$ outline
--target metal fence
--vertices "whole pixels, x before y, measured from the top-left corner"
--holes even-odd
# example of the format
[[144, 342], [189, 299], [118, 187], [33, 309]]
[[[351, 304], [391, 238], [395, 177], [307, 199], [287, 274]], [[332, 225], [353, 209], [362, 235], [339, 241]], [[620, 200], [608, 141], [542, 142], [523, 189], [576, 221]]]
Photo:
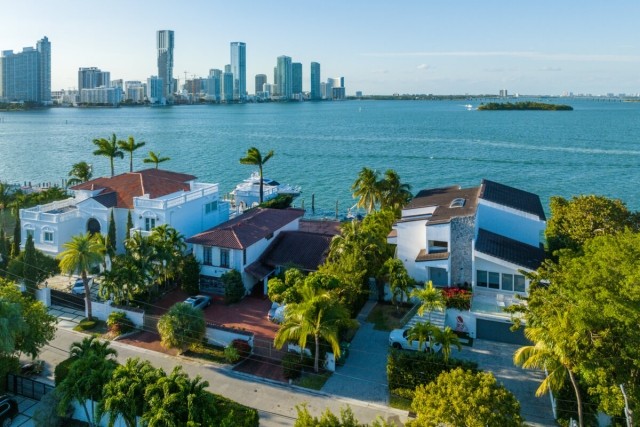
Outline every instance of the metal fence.
[[40, 381], [14, 374], [7, 374], [7, 391], [11, 392], [11, 393], [39, 401], [47, 393], [54, 389], [54, 386]]

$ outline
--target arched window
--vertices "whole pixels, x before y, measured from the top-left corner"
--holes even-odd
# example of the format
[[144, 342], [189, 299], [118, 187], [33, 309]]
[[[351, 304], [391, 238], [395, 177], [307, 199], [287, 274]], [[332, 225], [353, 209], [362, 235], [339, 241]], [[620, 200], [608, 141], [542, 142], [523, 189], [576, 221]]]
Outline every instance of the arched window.
[[33, 238], [31, 239], [35, 239], [35, 228], [32, 224], [26, 223], [23, 227], [25, 231], [25, 242], [29, 235]]
[[97, 219], [93, 218], [90, 218], [87, 223], [87, 231], [92, 235], [96, 234], [101, 232], [101, 227], [100, 223]]
[[41, 240], [43, 243], [52, 244], [54, 243], [54, 231], [51, 227], [47, 226], [46, 226], [42, 228], [41, 235]]

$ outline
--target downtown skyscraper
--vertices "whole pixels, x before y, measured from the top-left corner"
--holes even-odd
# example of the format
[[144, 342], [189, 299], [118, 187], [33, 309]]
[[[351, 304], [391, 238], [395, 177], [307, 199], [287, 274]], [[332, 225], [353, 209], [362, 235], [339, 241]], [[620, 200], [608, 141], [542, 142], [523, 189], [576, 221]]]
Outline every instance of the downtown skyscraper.
[[163, 88], [162, 95], [166, 102], [173, 102], [173, 95], [175, 91], [173, 74], [174, 58], [174, 31], [170, 30], [159, 30], [157, 33], [157, 54], [158, 78], [162, 79]]
[[322, 99], [321, 85], [321, 81], [320, 64], [317, 62], [311, 62], [310, 67], [310, 98], [313, 100], [317, 100]]
[[278, 90], [278, 95], [283, 99], [287, 100], [292, 98], [293, 91], [292, 66], [292, 58], [288, 56], [278, 56], [275, 77], [276, 83]]
[[21, 53], [15, 53], [11, 50], [3, 51], [0, 57], [0, 99], [7, 101], [19, 101], [41, 103], [51, 103], [51, 44], [46, 36], [37, 42], [36, 48], [26, 46]]
[[233, 99], [237, 101], [245, 101], [247, 93], [246, 88], [246, 44], [243, 42], [230, 42], [230, 58], [231, 72], [233, 75]]

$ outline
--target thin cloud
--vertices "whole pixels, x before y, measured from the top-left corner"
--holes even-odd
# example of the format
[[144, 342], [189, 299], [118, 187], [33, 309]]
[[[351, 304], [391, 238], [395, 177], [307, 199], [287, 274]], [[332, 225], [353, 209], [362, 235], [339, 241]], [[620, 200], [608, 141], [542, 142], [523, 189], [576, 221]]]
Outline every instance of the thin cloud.
[[507, 57], [540, 60], [571, 61], [596, 62], [640, 62], [640, 56], [634, 55], [585, 54], [559, 53], [551, 53], [528, 51], [444, 51], [440, 52], [379, 52], [361, 53], [361, 56], [372, 57]]
[[431, 68], [428, 64], [423, 63], [423, 64], [418, 65], [417, 68], [417, 69], [422, 70], [427, 70]]
[[544, 67], [540, 69], [540, 71], [549, 72], [557, 72], [562, 71], [562, 68], [556, 67]]

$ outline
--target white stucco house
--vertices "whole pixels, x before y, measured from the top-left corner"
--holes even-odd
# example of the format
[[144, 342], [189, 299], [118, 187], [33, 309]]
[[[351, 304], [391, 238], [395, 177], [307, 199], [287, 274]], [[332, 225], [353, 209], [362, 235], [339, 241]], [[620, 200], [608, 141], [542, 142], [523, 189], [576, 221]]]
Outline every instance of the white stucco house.
[[529, 283], [521, 271], [530, 272], [538, 268], [545, 256], [541, 238], [546, 225], [546, 219], [539, 197], [535, 194], [484, 179], [479, 187], [465, 188], [454, 186], [420, 191], [402, 211], [402, 215], [393, 228], [387, 242], [397, 244], [396, 255], [403, 263], [412, 277], [420, 282], [432, 281], [436, 287], [469, 286], [473, 292], [471, 319], [476, 324], [470, 325], [477, 338], [499, 339], [509, 336], [510, 316], [503, 312], [503, 308], [515, 302], [517, 295], [527, 295]]
[[229, 216], [229, 204], [219, 199], [218, 184], [196, 182], [196, 176], [157, 169], [148, 169], [135, 172], [125, 173], [111, 177], [102, 177], [71, 187], [72, 197], [48, 204], [20, 210], [23, 248], [30, 233], [33, 237], [36, 249], [54, 257], [64, 250], [63, 244], [70, 240], [72, 236], [88, 232], [97, 232], [106, 236], [110, 216], [113, 211], [116, 226], [116, 242], [118, 251], [124, 251], [123, 243], [126, 233], [127, 215], [131, 212], [133, 225], [133, 229], [146, 234], [154, 227], [164, 224], [169, 225], [185, 236], [189, 236], [228, 220]]

